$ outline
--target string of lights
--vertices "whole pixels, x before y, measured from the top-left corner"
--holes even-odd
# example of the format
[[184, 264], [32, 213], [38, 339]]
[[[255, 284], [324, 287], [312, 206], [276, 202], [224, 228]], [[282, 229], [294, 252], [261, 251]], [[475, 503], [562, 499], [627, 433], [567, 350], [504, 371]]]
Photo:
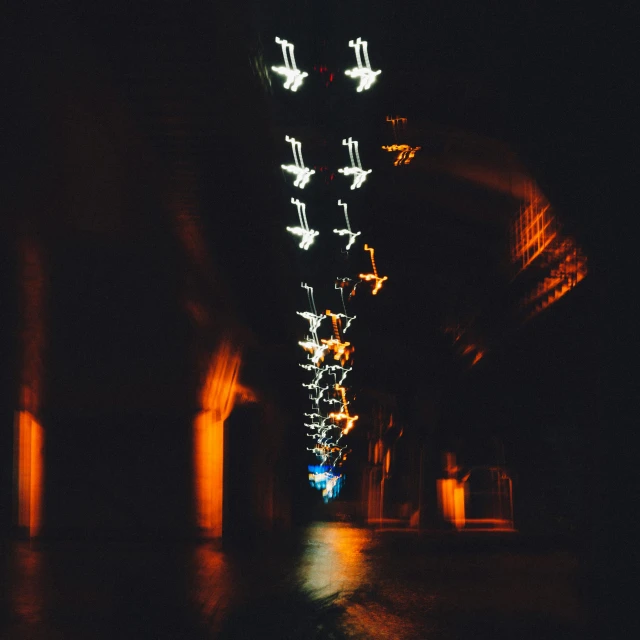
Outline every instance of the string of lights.
[[[307, 449], [315, 455], [319, 464], [309, 466], [309, 482], [321, 491], [325, 501], [335, 499], [344, 483], [343, 464], [347, 457], [349, 447], [341, 441], [354, 427], [360, 416], [351, 414], [347, 378], [352, 369], [354, 345], [343, 337], [357, 317], [346, 309], [361, 282], [373, 281], [372, 295], [376, 295], [387, 277], [379, 277], [374, 258], [374, 250], [365, 244], [365, 251], [369, 251], [372, 265], [372, 274], [360, 274], [357, 278], [343, 277], [334, 280], [334, 289], [339, 291], [342, 311], [319, 313], [316, 306], [313, 287], [304, 282], [300, 283], [307, 296], [307, 310], [295, 312], [308, 323], [306, 336], [297, 343], [306, 353], [306, 361], [298, 365], [311, 375], [302, 385], [307, 393], [311, 409], [305, 416], [304, 426], [311, 441]], [[368, 91], [381, 71], [371, 69], [368, 51], [368, 43], [360, 38], [348, 42], [355, 52], [357, 67], [346, 71], [346, 75], [358, 80], [357, 92]], [[281, 44], [284, 66], [271, 67], [274, 72], [284, 77], [284, 89], [296, 92], [308, 74], [298, 69], [295, 61], [293, 44], [276, 37], [276, 44]], [[294, 176], [293, 187], [302, 189], [306, 187], [315, 171], [304, 164], [301, 142], [287, 135], [284, 140], [292, 146], [293, 164], [283, 164], [280, 168]], [[341, 141], [348, 148], [350, 165], [339, 169], [339, 173], [352, 179], [350, 190], [360, 189], [372, 170], [363, 169], [357, 140], [350, 137]], [[299, 247], [306, 252], [320, 232], [309, 227], [305, 203], [293, 197], [289, 201], [297, 208], [298, 226], [287, 226], [286, 231], [300, 238]], [[348, 204], [339, 199], [336, 204], [344, 210], [344, 228], [333, 228], [333, 233], [347, 241], [342, 251], [348, 253], [362, 233], [352, 229], [348, 211]], [[325, 319], [330, 319], [330, 335], [322, 335]]]

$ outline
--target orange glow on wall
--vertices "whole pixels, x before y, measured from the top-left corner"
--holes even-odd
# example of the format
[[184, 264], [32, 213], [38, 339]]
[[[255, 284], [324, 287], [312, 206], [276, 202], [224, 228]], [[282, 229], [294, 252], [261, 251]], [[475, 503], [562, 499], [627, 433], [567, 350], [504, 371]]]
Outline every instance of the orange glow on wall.
[[201, 390], [200, 398], [201, 410], [194, 420], [194, 459], [197, 527], [208, 537], [221, 537], [223, 528], [223, 476], [224, 454], [224, 421], [230, 416], [236, 397], [238, 376], [241, 363], [240, 352], [232, 348], [229, 340], [224, 340], [216, 352], [212, 355], [206, 378]]
[[397, 152], [398, 154], [394, 162], [394, 166], [406, 165], [409, 164], [414, 157], [417, 151], [422, 148], [419, 146], [415, 147], [405, 144], [398, 145], [398, 144], [387, 146], [382, 146], [381, 148], [389, 152]]
[[572, 238], [568, 237], [553, 245], [549, 258], [555, 266], [550, 269], [549, 276], [544, 278], [522, 301], [523, 306], [528, 309], [528, 318], [536, 315], [561, 298], [580, 282], [587, 275], [587, 261], [586, 257]]
[[45, 282], [41, 248], [32, 237], [22, 237], [19, 247], [20, 328], [21, 341], [19, 354], [20, 364], [19, 408], [14, 417], [14, 472], [15, 524], [26, 529], [31, 537], [36, 536], [41, 529], [44, 470], [44, 431], [38, 419], [41, 400], [44, 365], [43, 356], [45, 343], [44, 328], [44, 300]]
[[464, 486], [455, 478], [446, 478], [437, 480], [438, 502], [441, 514], [445, 520], [453, 524], [458, 529], [464, 528], [465, 522], [465, 499]]
[[529, 318], [542, 311], [565, 295], [587, 275], [587, 258], [572, 237], [564, 236], [548, 202], [532, 184], [526, 190], [525, 202], [514, 224], [512, 246], [512, 259], [523, 270], [534, 262], [546, 272], [545, 276], [521, 302]]
[[369, 251], [371, 259], [373, 274], [359, 274], [359, 278], [363, 280], [368, 281], [374, 280], [375, 284], [371, 294], [376, 295], [381, 287], [383, 282], [389, 278], [387, 276], [379, 277], [375, 261], [374, 254], [374, 248], [370, 247], [365, 243], [364, 250]]
[[549, 246], [556, 234], [556, 228], [555, 219], [551, 212], [549, 203], [533, 184], [529, 183], [525, 191], [525, 201], [513, 226], [512, 262], [520, 262], [521, 269], [525, 269], [529, 265]]
[[37, 536], [41, 528], [42, 519], [44, 468], [44, 430], [31, 413], [27, 411], [16, 411], [14, 421], [14, 472], [16, 476], [15, 483], [17, 491], [16, 502], [16, 521], [18, 526], [27, 530], [30, 537]]

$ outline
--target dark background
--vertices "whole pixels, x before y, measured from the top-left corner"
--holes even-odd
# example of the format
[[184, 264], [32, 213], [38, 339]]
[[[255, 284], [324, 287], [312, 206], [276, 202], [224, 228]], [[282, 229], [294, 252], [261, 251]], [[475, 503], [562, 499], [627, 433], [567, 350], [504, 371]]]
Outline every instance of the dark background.
[[[628, 508], [636, 489], [630, 417], [637, 390], [631, 374], [636, 298], [624, 288], [622, 275], [631, 271], [631, 228], [624, 224], [626, 174], [631, 102], [630, 11], [622, 7], [592, 8], [531, 2], [428, 3], [418, 6], [376, 3], [298, 2], [277, 4], [189, 5], [145, 3], [100, 8], [61, 3], [9, 15], [4, 26], [4, 198], [2, 217], [2, 327], [3, 503], [9, 503], [12, 413], [15, 402], [16, 323], [15, 239], [26, 223], [45, 240], [49, 280], [62, 283], [48, 301], [50, 342], [47, 357], [57, 375], [47, 380], [46, 397], [52, 431], [61, 418], [70, 434], [83, 406], [99, 423], [86, 437], [97, 461], [107, 445], [130, 473], [139, 459], [124, 460], [152, 437], [164, 465], [176, 429], [172, 413], [189, 404], [190, 374], [183, 355], [187, 332], [179, 305], [181, 261], [171, 241], [170, 219], [162, 213], [172, 205], [198, 211], [213, 258], [211, 290], [221, 315], [249, 328], [259, 353], [252, 375], [260, 380], [279, 378], [277, 389], [292, 441], [305, 446], [296, 423], [306, 400], [293, 398], [301, 378], [295, 344], [303, 330], [295, 313], [305, 303], [298, 282], [307, 268], [318, 278], [342, 256], [324, 250], [321, 264], [301, 255], [284, 230], [295, 210], [278, 165], [289, 160], [284, 133], [314, 140], [302, 149], [308, 164], [334, 165], [341, 137], [359, 136], [364, 166], [375, 169], [350, 213], [376, 250], [379, 269], [390, 277], [377, 299], [359, 300], [354, 385], [400, 392], [408, 421], [424, 393], [438, 397], [441, 429], [470, 443], [465, 427], [473, 420], [488, 434], [497, 425], [521, 477], [540, 477], [564, 467], [549, 439], [566, 443], [556, 450], [574, 457], [579, 479], [580, 524], [594, 602], [612, 604], [630, 576], [624, 542], [632, 539], [634, 517]], [[589, 275], [581, 287], [535, 322], [521, 329], [508, 324], [509, 288], [501, 285], [503, 235], [490, 214], [472, 217], [456, 203], [427, 205], [432, 179], [415, 167], [411, 178], [397, 176], [379, 146], [386, 143], [383, 116], [399, 114], [500, 138], [516, 150], [589, 258]], [[359, 35], [371, 42], [371, 61], [384, 72], [371, 92], [358, 96], [340, 72], [328, 89], [312, 74], [304, 91], [292, 96], [261, 80], [261, 70], [280, 62], [274, 35], [295, 41], [299, 67], [321, 64], [340, 70], [347, 41]], [[440, 328], [453, 298], [484, 309], [492, 351], [470, 375], [456, 364]], [[184, 490], [177, 470], [157, 492], [174, 492], [176, 506]], [[57, 491], [80, 487], [81, 470], [67, 468]], [[291, 477], [306, 463], [291, 444]], [[309, 203], [324, 200], [327, 192], [316, 179]], [[186, 468], [186, 440], [176, 448]], [[521, 517], [534, 519], [534, 498]], [[300, 483], [298, 508], [308, 492]]]

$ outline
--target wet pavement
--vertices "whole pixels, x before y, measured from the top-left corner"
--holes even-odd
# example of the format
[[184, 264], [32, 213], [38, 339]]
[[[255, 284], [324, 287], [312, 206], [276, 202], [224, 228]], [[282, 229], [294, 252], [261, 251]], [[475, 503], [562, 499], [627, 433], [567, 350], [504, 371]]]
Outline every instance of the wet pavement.
[[6, 579], [2, 580], [2, 639], [204, 638], [393, 638], [397, 639], [510, 638], [583, 638], [584, 616], [578, 593], [578, 563], [574, 553], [566, 550], [531, 550], [509, 543], [480, 544], [457, 536], [454, 543], [422, 539], [409, 532], [378, 532], [341, 523], [316, 523], [303, 531], [301, 537], [275, 545], [265, 542], [223, 550], [210, 543], [192, 545], [136, 543], [46, 542], [12, 542], [6, 549]]

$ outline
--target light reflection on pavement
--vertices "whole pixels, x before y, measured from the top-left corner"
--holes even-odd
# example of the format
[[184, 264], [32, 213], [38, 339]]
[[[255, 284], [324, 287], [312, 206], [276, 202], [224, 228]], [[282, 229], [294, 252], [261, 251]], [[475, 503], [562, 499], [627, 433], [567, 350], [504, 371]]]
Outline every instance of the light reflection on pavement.
[[[460, 637], [530, 640], [583, 637], [583, 612], [576, 589], [577, 555], [560, 549], [538, 552], [523, 548], [468, 546], [468, 537], [456, 538], [462, 545], [456, 550], [440, 544], [440, 539], [422, 540], [409, 532], [394, 536], [342, 523], [316, 523], [305, 530], [300, 545], [280, 545], [279, 552], [267, 544], [224, 551], [214, 544], [158, 545], [137, 544], [11, 543], [3, 568], [9, 571], [0, 580], [0, 637], [10, 640], [32, 639], [97, 640], [116, 638], [216, 638], [227, 620], [255, 618], [258, 636], [267, 616], [282, 630], [292, 621], [292, 606], [306, 606], [300, 590], [321, 598], [335, 594], [342, 613], [338, 621], [349, 638], [412, 640], [447, 640]], [[258, 609], [266, 603], [277, 610]]]

